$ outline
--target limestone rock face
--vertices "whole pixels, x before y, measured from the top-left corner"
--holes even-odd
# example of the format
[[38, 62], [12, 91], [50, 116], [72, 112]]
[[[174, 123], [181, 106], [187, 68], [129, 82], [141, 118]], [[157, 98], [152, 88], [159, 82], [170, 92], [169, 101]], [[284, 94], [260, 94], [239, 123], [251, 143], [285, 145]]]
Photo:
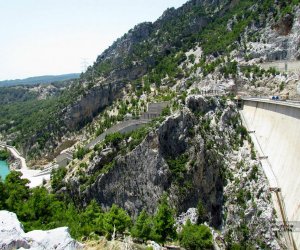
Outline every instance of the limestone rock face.
[[[135, 65], [126, 65], [125, 61], [126, 57], [132, 54], [135, 46], [143, 41], [148, 39], [153, 31], [154, 28], [152, 22], [145, 22], [137, 25], [126, 34], [120, 38], [114, 43], [97, 58], [96, 64], [106, 63], [108, 62], [112, 65], [117, 66], [114, 71], [108, 77], [119, 78], [129, 77], [129, 79], [134, 79], [139, 75], [145, 73], [146, 68], [144, 68], [140, 62]], [[130, 70], [127, 68], [130, 67]]]
[[73, 105], [68, 107], [65, 113], [66, 113], [64, 120], [64, 122], [69, 129], [73, 130], [80, 127], [85, 123], [92, 120], [94, 116], [98, 114], [99, 111], [108, 105], [112, 103], [116, 96], [119, 92], [123, 85], [122, 83], [114, 82], [116, 83], [111, 83], [99, 86], [96, 86], [91, 89], [85, 94]]
[[158, 139], [155, 134], [150, 134], [141, 145], [137, 146], [132, 152], [125, 156], [118, 159], [114, 168], [106, 174], [99, 176], [94, 184], [88, 189], [84, 195], [87, 200], [95, 198], [103, 207], [108, 207], [115, 203], [125, 208], [133, 214], [137, 214], [146, 205], [149, 211], [154, 212], [158, 201], [164, 191], [170, 186], [171, 182], [170, 178], [171, 174], [163, 157], [157, 149]]
[[255, 58], [262, 58], [268, 61], [285, 60], [299, 60], [300, 56], [300, 28], [300, 9], [298, 6], [292, 15], [288, 14], [283, 17], [276, 23], [268, 22], [265, 28], [260, 30], [262, 40], [259, 42], [249, 42], [248, 47], [250, 51], [251, 56]]
[[198, 219], [198, 213], [196, 208], [189, 208], [187, 211], [187, 212], [180, 214], [178, 218], [176, 220], [176, 224], [179, 228], [179, 232], [183, 225], [185, 225], [189, 219], [192, 224], [196, 224]]
[[22, 224], [19, 221], [15, 213], [10, 212], [3, 210], [0, 213], [0, 249], [3, 250], [20, 249], [18, 248], [29, 249], [46, 249], [69, 250], [82, 249], [82, 245], [73, 239], [72, 239], [70, 235], [67, 227], [63, 227], [47, 231], [37, 230], [26, 233], [24, 232]]
[[[81, 192], [78, 184], [74, 178], [73, 180], [71, 192], [73, 196], [79, 195], [76, 199], [86, 205], [94, 198], [103, 208], [108, 208], [114, 203], [124, 208], [134, 217], [144, 208], [150, 213], [155, 213], [161, 196], [166, 192], [169, 194], [170, 202], [179, 213], [185, 212], [192, 207], [196, 207], [199, 200], [202, 200], [206, 207], [206, 210], [210, 212], [211, 223], [216, 226], [220, 225], [221, 219], [222, 189], [222, 178], [220, 174], [220, 169], [222, 166], [222, 162], [214, 152], [206, 149], [204, 140], [197, 130], [199, 122], [191, 110], [185, 107], [180, 111], [168, 117], [157, 129], [150, 132], [142, 142], [134, 149], [125, 155], [118, 155], [114, 160], [114, 165], [107, 173], [98, 175], [93, 183]], [[169, 161], [180, 162], [181, 157], [186, 157], [186, 161], [184, 169], [178, 175], [170, 165]], [[89, 165], [96, 166], [101, 161], [101, 157], [95, 157]], [[196, 102], [196, 99], [190, 102]]]
[[178, 156], [185, 152], [188, 146], [188, 139], [187, 141], [189, 131], [188, 130], [192, 128], [195, 122], [195, 120], [191, 113], [188, 109], [184, 109], [179, 115], [170, 117], [162, 124], [158, 130], [159, 147], [162, 154], [165, 158], [174, 157]]

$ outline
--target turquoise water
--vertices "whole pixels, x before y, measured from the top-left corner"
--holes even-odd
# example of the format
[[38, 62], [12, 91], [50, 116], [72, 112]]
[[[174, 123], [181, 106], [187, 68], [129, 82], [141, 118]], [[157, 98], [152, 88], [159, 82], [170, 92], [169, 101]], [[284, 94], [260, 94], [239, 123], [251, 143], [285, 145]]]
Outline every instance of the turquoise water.
[[9, 173], [10, 172], [9, 169], [8, 165], [6, 161], [0, 161], [0, 175], [3, 181], [5, 178]]

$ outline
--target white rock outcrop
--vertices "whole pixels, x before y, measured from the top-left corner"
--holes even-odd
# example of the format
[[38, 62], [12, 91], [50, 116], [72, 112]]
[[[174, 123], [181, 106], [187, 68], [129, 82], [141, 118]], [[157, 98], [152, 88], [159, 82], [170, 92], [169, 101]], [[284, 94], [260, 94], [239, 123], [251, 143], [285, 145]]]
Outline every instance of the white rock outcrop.
[[181, 231], [183, 224], [184, 226], [189, 219], [192, 224], [196, 224], [198, 219], [198, 213], [196, 208], [189, 208], [186, 213], [184, 213], [180, 214], [178, 218], [176, 220], [176, 224], [180, 232], [180, 229]]
[[24, 232], [23, 225], [19, 221], [15, 213], [10, 212], [3, 210], [0, 213], [0, 249], [4, 250], [17, 249], [36, 249], [34, 250], [42, 249], [52, 249], [61, 250], [65, 249], [69, 250], [82, 249], [82, 245], [76, 241], [70, 236], [69, 231], [67, 227], [63, 227], [50, 230], [46, 231], [39, 230], [35, 230], [27, 233]]

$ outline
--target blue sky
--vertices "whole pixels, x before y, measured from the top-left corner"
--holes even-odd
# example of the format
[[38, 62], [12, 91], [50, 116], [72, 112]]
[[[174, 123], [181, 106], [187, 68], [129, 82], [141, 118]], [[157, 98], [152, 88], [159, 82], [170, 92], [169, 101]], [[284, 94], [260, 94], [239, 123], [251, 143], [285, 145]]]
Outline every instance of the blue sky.
[[144, 21], [154, 21], [169, 7], [179, 7], [188, 0], [185, 0], [74, 0], [0, 0], [0, 80], [22, 78], [33, 76], [51, 74], [60, 74], [83, 71], [85, 62], [91, 64], [95, 61], [96, 57], [114, 41], [135, 25]]

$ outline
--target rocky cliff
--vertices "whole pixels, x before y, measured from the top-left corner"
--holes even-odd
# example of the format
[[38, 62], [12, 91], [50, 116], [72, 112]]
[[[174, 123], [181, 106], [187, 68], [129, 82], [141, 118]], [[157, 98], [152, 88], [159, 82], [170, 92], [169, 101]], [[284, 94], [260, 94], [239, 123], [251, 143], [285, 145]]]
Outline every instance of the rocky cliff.
[[[172, 194], [174, 201], [177, 205], [179, 212], [183, 211], [188, 208], [190, 204], [179, 201], [179, 192], [177, 184], [174, 184], [174, 177], [167, 163], [167, 159], [176, 159], [177, 157], [186, 153], [190, 155], [194, 165], [189, 167], [190, 168], [185, 175], [184, 179], [189, 179], [187, 176], [190, 176], [191, 188], [188, 193], [183, 195], [189, 202], [195, 204], [201, 195], [211, 194], [212, 203], [217, 203], [216, 198], [219, 185], [202, 188], [203, 193], [200, 191], [201, 181], [211, 182], [214, 175], [218, 175], [219, 169], [217, 168], [213, 171], [206, 170], [211, 174], [208, 176], [202, 176], [203, 168], [203, 140], [199, 137], [194, 139], [198, 142], [192, 147], [188, 146], [188, 143], [193, 144], [193, 139], [189, 133], [193, 128], [194, 118], [188, 110], [185, 110], [176, 116], [170, 118], [155, 132], [151, 132], [142, 143], [126, 156], [118, 158], [112, 171], [102, 176], [99, 176], [94, 184], [87, 190], [85, 195], [87, 199], [96, 198], [99, 202], [105, 206], [110, 206], [115, 203], [123, 206], [135, 216], [143, 207], [147, 208], [149, 212], [154, 213], [158, 202], [163, 193], [169, 190]], [[193, 193], [193, 197], [189, 196]], [[186, 190], [181, 190], [185, 193]]]
[[[156, 22], [152, 23], [147, 22], [137, 25], [122, 37], [115, 42], [97, 58], [96, 62], [83, 74], [82, 79], [97, 86], [94, 88], [86, 89], [86, 92], [75, 102], [69, 107], [66, 114], [67, 126], [72, 119], [71, 129], [84, 122], [85, 119], [89, 120], [96, 114], [106, 105], [110, 104], [114, 100], [116, 95], [129, 81], [133, 81], [146, 74], [151, 69], [158, 64], [161, 59], [171, 53], [179, 50], [183, 45], [184, 37], [190, 37], [192, 34], [200, 32], [208, 23], [213, 18], [217, 16], [222, 15], [223, 11], [231, 6], [228, 1], [189, 1], [181, 7], [177, 9], [172, 8], [166, 11]], [[88, 104], [93, 102], [93, 106]]]
[[248, 29], [254, 31], [259, 35], [259, 39], [255, 41], [250, 42], [247, 47], [249, 55], [254, 58], [260, 58], [264, 60], [272, 61], [281, 60], [300, 60], [300, 28], [300, 7], [294, 7], [294, 10], [289, 13], [283, 15], [276, 20], [270, 15], [266, 21], [265, 26], [261, 27], [258, 23]]
[[[167, 118], [159, 127], [148, 134], [141, 144], [124, 156], [117, 154], [113, 168], [105, 174], [100, 174], [92, 184], [83, 192], [79, 192], [79, 194], [81, 202], [88, 203], [91, 199], [95, 199], [104, 207], [109, 207], [115, 203], [127, 209], [134, 217], [145, 207], [149, 212], [154, 213], [158, 203], [163, 193], [168, 192], [173, 202], [172, 203], [177, 209], [179, 213], [185, 211], [190, 207], [196, 206], [199, 200], [203, 200], [207, 207], [207, 210], [212, 212], [212, 223], [215, 225], [220, 225], [220, 217], [221, 213], [223, 180], [221, 175], [223, 166], [223, 163], [215, 151], [206, 147], [205, 142], [200, 132], [201, 123], [192, 111], [186, 107], [183, 110]], [[112, 160], [111, 158], [95, 157], [96, 158], [89, 164], [93, 166], [98, 165], [98, 169], [108, 161]], [[216, 106], [208, 104], [201, 99], [206, 107], [202, 111], [210, 110], [213, 116]], [[205, 135], [206, 139], [213, 135]], [[202, 122], [207, 122], [205, 117]], [[74, 183], [74, 187], [79, 185]]]
[[[214, 98], [204, 98], [200, 95], [190, 96], [186, 99], [186, 106], [180, 111], [168, 117], [159, 125], [152, 128], [141, 143], [124, 154], [125, 150], [121, 145], [126, 145], [126, 139], [117, 145], [101, 150], [88, 164], [87, 171], [83, 174], [87, 179], [94, 180], [87, 185], [82, 186], [80, 174], [73, 174], [66, 179], [66, 187], [59, 192], [69, 192], [78, 205], [84, 206], [94, 199], [105, 209], [117, 204], [125, 209], [135, 218], [142, 209], [146, 210], [153, 215], [163, 194], [167, 194], [172, 206], [179, 215], [202, 204], [205, 212], [201, 216], [201, 220], [207, 221], [210, 225], [221, 230], [221, 238], [227, 242], [244, 241], [254, 245], [265, 244], [279, 250], [279, 244], [275, 234], [276, 227], [274, 214], [270, 199], [267, 194], [268, 186], [259, 164], [253, 155], [251, 143], [245, 130], [241, 125], [235, 104], [229, 100]], [[241, 228], [245, 228], [250, 235], [241, 234]]]
[[75, 103], [67, 107], [64, 111], [64, 116], [63, 121], [66, 127], [70, 130], [74, 130], [84, 127], [82, 126], [91, 121], [101, 110], [111, 104], [116, 98], [121, 96], [121, 90], [124, 86], [124, 82], [115, 82], [113, 83], [109, 83], [98, 85], [93, 87], [87, 91], [81, 96], [78, 99]]

